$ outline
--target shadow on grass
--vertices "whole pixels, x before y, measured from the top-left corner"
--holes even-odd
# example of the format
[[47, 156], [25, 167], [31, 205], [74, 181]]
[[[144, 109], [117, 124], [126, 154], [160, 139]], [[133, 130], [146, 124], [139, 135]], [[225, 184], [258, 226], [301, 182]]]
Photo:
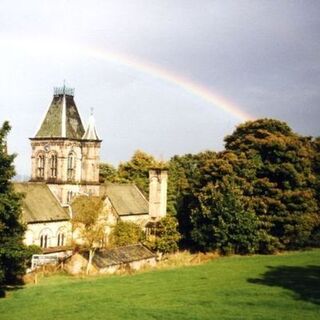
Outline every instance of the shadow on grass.
[[248, 279], [248, 282], [258, 284], [281, 287], [285, 289], [291, 290], [294, 294], [296, 299], [300, 300], [304, 300], [316, 304], [320, 304], [320, 267], [318, 266], [297, 267], [291, 266], [279, 266], [275, 267], [267, 267], [270, 269], [259, 279]]
[[17, 285], [13, 285], [15, 286], [0, 286], [0, 299], [3, 298], [5, 298], [7, 293], [9, 292], [18, 290], [23, 289], [23, 286]]
[[6, 284], [0, 285], [0, 299], [6, 297], [6, 293], [11, 292], [9, 291], [14, 291], [18, 290], [23, 289], [24, 285], [24, 283], [22, 279], [15, 279], [15, 281], [13, 281], [9, 284]]

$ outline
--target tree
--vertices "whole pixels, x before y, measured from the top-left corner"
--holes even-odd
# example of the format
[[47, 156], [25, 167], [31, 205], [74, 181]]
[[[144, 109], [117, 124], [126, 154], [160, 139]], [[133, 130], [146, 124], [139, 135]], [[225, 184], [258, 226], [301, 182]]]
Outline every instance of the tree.
[[[218, 236], [216, 228], [214, 242], [212, 236], [212, 227], [217, 227], [216, 217], [223, 215], [219, 229], [223, 230], [225, 226], [232, 224], [231, 218], [243, 219], [249, 229], [258, 223], [258, 234], [254, 233], [254, 242], [258, 239], [257, 250], [264, 253], [271, 252], [281, 249], [291, 249], [303, 247], [309, 244], [320, 245], [320, 218], [319, 214], [320, 202], [320, 162], [319, 151], [320, 139], [313, 139], [295, 134], [286, 123], [271, 119], [261, 119], [242, 124], [229, 136], [225, 137], [226, 145], [226, 150], [218, 153], [208, 151], [194, 155], [176, 156], [169, 161], [169, 186], [168, 190], [169, 210], [179, 219], [179, 230], [182, 235], [183, 244], [203, 249], [217, 246]], [[238, 211], [228, 215], [233, 206]], [[204, 235], [210, 235], [210, 240], [206, 239]], [[247, 251], [242, 249], [235, 248], [236, 251]], [[207, 220], [209, 214], [211, 223]], [[240, 230], [233, 230], [236, 234]]]
[[144, 240], [145, 237], [143, 232], [139, 225], [135, 224], [137, 223], [122, 221], [120, 220], [117, 224], [113, 229], [110, 236], [110, 241], [113, 246], [124, 246], [132, 244], [136, 244]]
[[199, 186], [200, 175], [199, 168], [199, 155], [186, 154], [182, 156], [173, 156], [168, 163], [168, 213], [171, 215], [176, 217], [178, 221], [178, 230], [181, 236], [180, 245], [184, 247], [192, 247], [191, 232], [192, 227], [190, 217], [192, 208], [196, 205], [197, 199], [195, 194]]
[[319, 224], [319, 208], [315, 196], [314, 182], [316, 178], [313, 169], [313, 151], [311, 139], [307, 137], [302, 137], [294, 133], [286, 123], [271, 119], [261, 119], [254, 121], [250, 121], [241, 125], [229, 136], [225, 137], [226, 149], [238, 155], [244, 154], [247, 159], [256, 161], [255, 174], [248, 180], [252, 187], [244, 191], [244, 195], [250, 197], [255, 212], [259, 219], [260, 231], [260, 251], [268, 252], [280, 249], [291, 249], [305, 246], [308, 242], [313, 231]]
[[[313, 163], [313, 171], [315, 175], [314, 189], [315, 191], [316, 199], [318, 206], [319, 209], [320, 207], [320, 137], [316, 137], [312, 143], [314, 152]], [[318, 210], [318, 214], [317, 218], [319, 222], [314, 228], [313, 227], [312, 234], [310, 240], [310, 245], [319, 247], [320, 245], [320, 213]]]
[[177, 218], [179, 222], [179, 231], [182, 237], [181, 244], [184, 247], [199, 249], [199, 243], [194, 236], [194, 228], [197, 226], [191, 220], [192, 216], [199, 212], [201, 195], [204, 191], [206, 186], [210, 184], [214, 185], [220, 182], [226, 176], [230, 176], [238, 186], [239, 188], [250, 189], [250, 185], [246, 179], [254, 175], [255, 161], [250, 161], [250, 165], [244, 155], [239, 156], [232, 152], [227, 151], [218, 153], [210, 151], [206, 151], [195, 155], [188, 154], [183, 156], [175, 156], [169, 160], [169, 174], [168, 195], [169, 209]]
[[119, 164], [118, 172], [119, 182], [130, 182], [135, 184], [143, 193], [147, 198], [149, 191], [149, 169], [153, 167], [157, 167], [162, 166], [162, 163], [157, 162], [154, 157], [142, 151], [139, 150], [135, 152], [130, 161]]
[[0, 129], [0, 285], [11, 283], [15, 282], [18, 278], [24, 274], [26, 265], [26, 249], [23, 243], [24, 233], [27, 227], [21, 223], [21, 195], [14, 192], [12, 183], [9, 181], [15, 174], [13, 163], [15, 155], [8, 155], [6, 148], [6, 136], [10, 130], [10, 126], [8, 122], [5, 122]]
[[100, 163], [99, 170], [99, 179], [101, 183], [109, 182], [113, 183], [118, 181], [119, 180], [117, 170], [113, 165], [106, 163]]
[[73, 215], [72, 222], [74, 230], [78, 230], [80, 235], [84, 242], [84, 246], [89, 252], [88, 262], [86, 270], [86, 273], [89, 274], [95, 252], [99, 247], [101, 247], [105, 237], [105, 229], [107, 225], [106, 217], [102, 215], [103, 204], [103, 200], [101, 197], [91, 196], [78, 196], [73, 200], [72, 205], [72, 209]]
[[215, 184], [209, 183], [203, 187], [199, 195], [199, 206], [193, 210], [191, 218], [193, 223], [192, 238], [199, 248], [204, 251], [217, 250], [224, 254], [234, 253], [243, 254], [252, 253], [255, 251], [258, 240], [258, 221], [254, 213], [243, 198], [242, 192], [234, 182], [232, 178], [226, 176], [222, 180], [218, 180]]
[[177, 229], [178, 225], [177, 219], [175, 217], [167, 215], [159, 220], [156, 224], [154, 229], [152, 233], [149, 237], [149, 244], [152, 249], [158, 251], [162, 253], [172, 253], [178, 251], [178, 244], [181, 237]]

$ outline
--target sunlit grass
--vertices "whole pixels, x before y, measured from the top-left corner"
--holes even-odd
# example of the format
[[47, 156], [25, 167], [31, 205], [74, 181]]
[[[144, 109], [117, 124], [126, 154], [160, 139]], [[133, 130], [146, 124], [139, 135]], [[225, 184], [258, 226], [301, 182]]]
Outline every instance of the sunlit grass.
[[28, 285], [23, 289], [8, 293], [8, 297], [0, 300], [0, 319], [87, 319], [224, 319], [320, 319], [320, 249], [311, 251], [297, 252], [274, 256], [228, 257], [215, 259], [205, 264], [194, 266], [151, 271], [127, 276], [92, 277], [83, 279], [59, 275], [42, 279], [38, 285]]

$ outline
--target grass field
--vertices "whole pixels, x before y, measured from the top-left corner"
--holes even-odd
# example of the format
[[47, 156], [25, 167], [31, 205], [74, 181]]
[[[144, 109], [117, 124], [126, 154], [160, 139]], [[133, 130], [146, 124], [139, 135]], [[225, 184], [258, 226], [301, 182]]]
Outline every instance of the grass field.
[[44, 279], [37, 285], [27, 285], [22, 289], [10, 292], [7, 298], [0, 299], [0, 319], [6, 320], [17, 319], [21, 320], [28, 319], [84, 319], [88, 320], [107, 319], [230, 319], [266, 319], [279, 320], [304, 319], [309, 320], [320, 319], [320, 250], [303, 251], [274, 256], [229, 257], [216, 259], [202, 265], [165, 270], [159, 270], [127, 276], [115, 276], [80, 279], [64, 276], [52, 276]]

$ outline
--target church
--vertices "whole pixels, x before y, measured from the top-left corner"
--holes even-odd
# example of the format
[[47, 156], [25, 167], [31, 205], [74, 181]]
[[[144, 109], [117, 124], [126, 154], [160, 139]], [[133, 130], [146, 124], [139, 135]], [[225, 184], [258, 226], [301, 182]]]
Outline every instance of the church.
[[[162, 169], [150, 169], [149, 176], [149, 202], [135, 184], [125, 184], [99, 183], [100, 150], [102, 141], [98, 136], [95, 126], [94, 118], [92, 113], [85, 129], [74, 100], [74, 90], [65, 86], [54, 88], [53, 99], [36, 135], [31, 140], [31, 178], [29, 182], [14, 183], [15, 190], [23, 194], [22, 217], [27, 226], [25, 245], [39, 245], [45, 253], [61, 252], [77, 240], [73, 234], [71, 221], [72, 215], [71, 200], [78, 195], [97, 196], [104, 198], [104, 211], [112, 221], [110, 225], [115, 225], [119, 220], [136, 222], [144, 229], [150, 222], [154, 222], [166, 215], [167, 189], [167, 171]], [[106, 229], [106, 236], [111, 231]]]

